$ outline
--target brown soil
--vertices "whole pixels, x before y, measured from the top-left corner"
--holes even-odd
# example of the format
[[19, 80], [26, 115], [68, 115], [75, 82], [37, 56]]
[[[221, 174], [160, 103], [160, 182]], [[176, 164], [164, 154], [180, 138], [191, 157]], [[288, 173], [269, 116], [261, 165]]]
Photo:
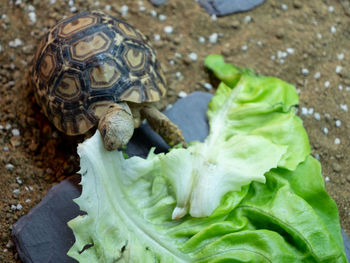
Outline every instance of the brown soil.
[[[321, 160], [327, 189], [338, 204], [342, 227], [350, 234], [350, 140], [349, 136], [350, 116], [347, 109], [350, 105], [350, 51], [348, 50], [350, 38], [350, 18], [344, 6], [346, 2], [326, 0], [311, 0], [307, 1], [293, 0], [269, 0], [261, 6], [252, 11], [215, 19], [211, 18], [195, 1], [183, 0], [171, 0], [166, 4], [156, 8], [147, 1], [122, 0], [117, 2], [110, 0], [91, 1], [75, 0], [72, 4], [78, 11], [111, 8], [107, 13], [120, 17], [122, 4], [128, 5], [129, 11], [123, 19], [138, 28], [151, 39], [165, 72], [169, 85], [169, 91], [164, 104], [175, 102], [180, 91], [191, 92], [195, 90], [205, 91], [204, 84], [210, 81], [209, 75], [202, 64], [205, 56], [212, 53], [222, 53], [227, 60], [239, 66], [252, 68], [259, 73], [278, 77], [296, 85], [300, 93], [300, 114], [308, 131], [313, 154]], [[1, 197], [0, 204], [0, 262], [16, 262], [17, 256], [10, 237], [11, 225], [38, 203], [52, 185], [64, 178], [77, 172], [78, 162], [75, 151], [76, 143], [57, 131], [43, 116], [33, 98], [33, 92], [25, 83], [24, 75], [27, 71], [29, 61], [40, 38], [48, 27], [53, 25], [64, 16], [71, 15], [74, 10], [66, 1], [58, 1], [20, 0], [0, 0], [0, 126], [0, 184]], [[217, 43], [210, 43], [207, 38], [215, 33], [219, 34]], [[164, 21], [151, 15], [154, 11], [167, 17]], [[173, 34], [165, 34], [164, 26], [173, 26]], [[188, 56], [192, 51], [198, 55], [197, 61], [192, 61]], [[29, 13], [34, 11], [36, 15], [36, 23], [30, 20]], [[205, 37], [205, 44], [198, 41], [199, 37]], [[154, 34], [160, 34], [160, 41], [155, 40]], [[316, 72], [320, 72], [320, 78], [315, 78]], [[17, 37], [21, 42], [13, 42]]]

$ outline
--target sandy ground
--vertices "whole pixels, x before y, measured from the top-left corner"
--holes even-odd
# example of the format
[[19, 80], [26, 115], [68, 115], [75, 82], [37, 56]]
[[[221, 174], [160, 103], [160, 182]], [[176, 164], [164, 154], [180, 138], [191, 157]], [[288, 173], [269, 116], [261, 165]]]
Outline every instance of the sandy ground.
[[[193, 0], [169, 0], [167, 4], [155, 8], [148, 1], [120, 0], [83, 1], [23, 0], [0, 0], [0, 7], [0, 211], [0, 262], [16, 262], [17, 256], [10, 237], [11, 225], [38, 203], [52, 185], [77, 171], [78, 161], [75, 151], [76, 142], [57, 131], [41, 113], [33, 98], [33, 93], [25, 83], [24, 76], [35, 48], [46, 29], [62, 18], [76, 12], [98, 9], [125, 20], [139, 29], [150, 39], [157, 52], [169, 84], [168, 94], [162, 105], [172, 103], [184, 92], [189, 93], [195, 90], [205, 91], [211, 82], [214, 87], [210, 92], [215, 92], [215, 85], [203, 65], [204, 56], [213, 53], [221, 53], [230, 62], [242, 67], [249, 67], [262, 74], [276, 76], [295, 85], [300, 93], [300, 107], [299, 111], [309, 135], [313, 155], [321, 161], [327, 190], [338, 204], [342, 227], [350, 234], [350, 145], [349, 134], [350, 116], [348, 110], [350, 106], [350, 55], [349, 47], [350, 35], [350, 18], [344, 6], [348, 3], [334, 0], [311, 0], [307, 1], [293, 0], [271, 0], [252, 11], [220, 18], [211, 17]], [[164, 32], [165, 26], [171, 26], [173, 30], [170, 34]], [[123, 12], [123, 4], [128, 7], [128, 13]]]

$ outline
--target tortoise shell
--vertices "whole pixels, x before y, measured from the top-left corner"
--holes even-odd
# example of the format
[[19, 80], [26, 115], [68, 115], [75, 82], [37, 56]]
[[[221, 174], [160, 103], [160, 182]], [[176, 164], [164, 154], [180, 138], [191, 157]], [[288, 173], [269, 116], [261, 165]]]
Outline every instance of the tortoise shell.
[[112, 103], [123, 101], [138, 103], [158, 101], [166, 93], [164, 76], [156, 59], [155, 53], [144, 35], [130, 25], [122, 21], [98, 11], [81, 13], [62, 20], [55, 26], [49, 29], [41, 41], [34, 56], [29, 73], [31, 84], [34, 88], [37, 101], [50, 121], [60, 130], [69, 135], [83, 134], [96, 125]]

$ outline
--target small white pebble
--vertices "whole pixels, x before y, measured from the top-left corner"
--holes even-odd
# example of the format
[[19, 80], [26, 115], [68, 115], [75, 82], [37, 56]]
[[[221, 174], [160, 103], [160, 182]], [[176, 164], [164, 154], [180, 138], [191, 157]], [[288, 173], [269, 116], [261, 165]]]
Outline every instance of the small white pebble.
[[175, 75], [177, 79], [182, 80], [183, 76], [182, 76], [181, 72], [176, 72]]
[[22, 184], [22, 180], [18, 177], [16, 177], [16, 181], [20, 186]]
[[316, 153], [315, 155], [314, 153], [314, 157], [319, 161], [320, 159], [320, 155]]
[[160, 14], [158, 18], [159, 18], [160, 21], [165, 21], [166, 19], [166, 15], [162, 14]]
[[56, 0], [50, 0], [49, 3], [50, 5], [54, 5], [56, 2]]
[[154, 34], [154, 41], [160, 41], [161, 40], [161, 36], [158, 34]]
[[9, 46], [13, 48], [15, 48], [22, 45], [22, 40], [18, 38], [15, 38], [15, 39], [9, 42]]
[[301, 110], [301, 114], [303, 115], [307, 115], [308, 113], [308, 109], [306, 107], [302, 107]]
[[128, 13], [129, 8], [128, 7], [127, 5], [122, 5], [120, 10], [121, 12], [121, 14], [123, 17], [127, 15]]
[[341, 92], [343, 90], [343, 86], [342, 85], [338, 85], [338, 88]]
[[157, 12], [156, 11], [152, 9], [151, 11], [150, 9], [150, 14], [152, 17], [156, 17], [157, 16]]
[[329, 81], [325, 81], [324, 83], [324, 87], [327, 88], [330, 86], [330, 82]]
[[30, 199], [26, 199], [25, 202], [26, 203], [30, 203], [32, 201]]
[[5, 164], [5, 168], [10, 171], [12, 171], [14, 169], [14, 165], [10, 163], [6, 163], [8, 164]]
[[4, 126], [2, 125], [0, 125], [0, 130], [3, 130], [4, 128]]
[[206, 81], [203, 85], [204, 88], [209, 91], [213, 89], [213, 88], [212, 84], [211, 84], [207, 82]]
[[321, 119], [321, 117], [319, 113], [317, 112], [314, 113], [314, 118], [318, 121], [322, 120]]
[[3, 151], [8, 152], [9, 150], [8, 146], [4, 146], [3, 149]]
[[287, 11], [288, 10], [288, 6], [285, 4], [281, 4], [281, 8], [283, 11]]
[[341, 111], [342, 110], [347, 112], [348, 110], [348, 108], [346, 104], [340, 104]]
[[280, 64], [284, 64], [285, 62], [285, 60], [283, 59], [281, 59], [279, 60]]
[[277, 57], [280, 58], [285, 58], [289, 55], [287, 54], [289, 53], [281, 51], [277, 51]]
[[322, 34], [318, 33], [316, 34], [318, 35], [316, 35], [318, 39], [322, 39]]
[[167, 34], [171, 34], [173, 31], [173, 27], [171, 26], [165, 26], [164, 28], [164, 32]]
[[331, 181], [330, 180], [330, 179], [327, 175], [325, 178], [326, 183], [327, 182]]
[[28, 13], [29, 19], [33, 22], [31, 23], [36, 23], [36, 13], [33, 11]]
[[22, 211], [22, 207], [23, 208], [21, 204], [17, 204], [16, 209], [20, 211], [21, 209]]
[[168, 110], [172, 108], [174, 106], [172, 104], [168, 104], [166, 107], [166, 110]]
[[286, 49], [287, 53], [292, 54], [296, 53], [294, 52], [296, 51], [292, 48], [288, 48]]
[[314, 113], [314, 109], [313, 108], [309, 108], [308, 110], [308, 114], [311, 115]]
[[336, 120], [335, 125], [337, 126], [335, 127], [340, 127], [341, 125], [341, 121], [340, 120]]
[[336, 66], [335, 72], [338, 74], [342, 71], [342, 66], [338, 66], [340, 65]]
[[276, 58], [273, 54], [270, 58], [271, 60], [275, 60]]
[[350, 91], [350, 87], [346, 87], [345, 89], [346, 91]]
[[249, 16], [245, 16], [244, 21], [246, 24], [250, 23], [252, 20], [251, 16], [247, 15]]
[[334, 34], [335, 32], [336, 34], [336, 27], [335, 26], [331, 26], [330, 28], [330, 32]]
[[344, 53], [339, 53], [341, 54], [337, 54], [337, 59], [339, 60], [343, 60], [345, 56], [344, 57]]
[[335, 138], [334, 143], [337, 145], [339, 145], [341, 141], [340, 140], [339, 138]]
[[27, 9], [29, 12], [34, 11], [35, 11], [35, 7], [33, 5], [29, 5], [28, 4]]
[[211, 14], [211, 20], [213, 21], [217, 21], [217, 17], [214, 13], [212, 16]]
[[256, 44], [260, 47], [264, 46], [263, 45], [262, 41], [257, 41]]
[[248, 50], [248, 46], [247, 45], [243, 45], [241, 48], [242, 51], [247, 51]]
[[145, 12], [146, 11], [146, 7], [142, 5], [139, 6], [139, 11], [141, 12]]
[[68, 3], [68, 4], [70, 7], [74, 5], [74, 1], [73, 0], [69, 0]]
[[179, 99], [180, 98], [183, 98], [187, 96], [187, 93], [183, 91], [180, 91], [178, 94]]
[[15, 5], [19, 5], [22, 4], [22, 0], [16, 0]]
[[175, 61], [173, 60], [169, 60], [169, 64], [173, 66], [174, 64], [175, 66]]
[[77, 12], [78, 10], [76, 6], [72, 6], [71, 8], [70, 6], [70, 12], [73, 13]]
[[198, 59], [198, 55], [194, 52], [192, 52], [187, 56], [191, 59], [189, 60], [196, 61]]
[[301, 71], [302, 74], [306, 76], [307, 75], [309, 74], [309, 70], [305, 68], [302, 68]]
[[205, 43], [205, 41], [206, 41], [204, 37], [200, 36], [198, 39], [198, 42], [201, 43]]
[[11, 210], [14, 210], [14, 212], [17, 208], [17, 206], [15, 205], [11, 205]]
[[175, 58], [179, 58], [177, 59], [182, 58], [182, 55], [179, 53], [177, 52], [174, 54]]
[[328, 9], [329, 12], [334, 12], [334, 7], [333, 6], [329, 6]]
[[13, 192], [13, 194], [18, 195], [20, 194], [20, 190], [18, 189], [14, 189]]
[[327, 135], [329, 131], [328, 132], [328, 128], [324, 127], [323, 129], [323, 133]]
[[107, 5], [106, 4], [105, 9], [107, 12], [111, 11], [111, 5]]
[[12, 131], [11, 131], [13, 136], [19, 136], [20, 135], [20, 131], [17, 129], [12, 129]]
[[213, 33], [213, 34], [209, 36], [209, 42], [213, 44], [217, 43], [218, 38], [218, 34], [217, 33]]

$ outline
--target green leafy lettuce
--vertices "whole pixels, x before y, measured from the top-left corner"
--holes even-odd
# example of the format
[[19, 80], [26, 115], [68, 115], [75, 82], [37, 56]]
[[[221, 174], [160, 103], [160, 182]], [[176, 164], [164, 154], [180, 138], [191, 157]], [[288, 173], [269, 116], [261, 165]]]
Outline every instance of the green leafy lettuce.
[[137, 157], [125, 158], [120, 151], [109, 152], [104, 149], [100, 134], [96, 134], [78, 147], [78, 152], [81, 158], [82, 195], [75, 201], [86, 214], [68, 222], [77, 240], [67, 254], [81, 262], [346, 262], [336, 205], [325, 190], [319, 162], [310, 156], [309, 142], [301, 121], [294, 113], [298, 98], [294, 87], [276, 78], [255, 75], [251, 70], [237, 68], [224, 62], [222, 57], [212, 54], [204, 62], [222, 81], [209, 105], [208, 113], [210, 130], [209, 135], [204, 142], [192, 142], [187, 149], [173, 148], [169, 153], [155, 155], [152, 150], [146, 159]]

